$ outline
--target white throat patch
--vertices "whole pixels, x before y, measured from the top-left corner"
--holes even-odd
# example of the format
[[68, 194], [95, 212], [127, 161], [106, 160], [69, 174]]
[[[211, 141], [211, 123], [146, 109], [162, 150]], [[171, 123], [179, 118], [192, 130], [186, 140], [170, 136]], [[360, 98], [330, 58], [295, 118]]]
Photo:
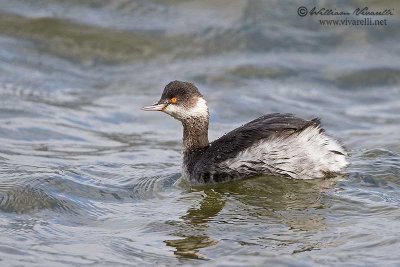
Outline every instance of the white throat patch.
[[169, 114], [175, 118], [180, 120], [185, 119], [196, 117], [208, 117], [208, 112], [207, 101], [200, 97], [197, 100], [196, 104], [191, 108], [187, 108], [183, 106], [180, 105], [170, 104], [163, 110], [165, 113]]

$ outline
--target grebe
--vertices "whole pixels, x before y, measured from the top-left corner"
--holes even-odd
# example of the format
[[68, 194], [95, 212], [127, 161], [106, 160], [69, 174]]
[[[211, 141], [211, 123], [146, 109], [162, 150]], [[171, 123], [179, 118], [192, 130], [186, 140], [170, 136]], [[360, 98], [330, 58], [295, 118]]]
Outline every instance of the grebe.
[[320, 124], [320, 120], [316, 118], [309, 121], [298, 118], [291, 114], [285, 114], [275, 113], [262, 116], [230, 132], [210, 143], [208, 139], [209, 113], [207, 103], [194, 84], [180, 81], [173, 81], [166, 86], [159, 101], [152, 105], [141, 109], [148, 111], [163, 111], [183, 123], [183, 157], [182, 176], [192, 184], [214, 183], [246, 178], [263, 175], [277, 175], [297, 179], [307, 179], [322, 178], [328, 174], [341, 173], [347, 165], [346, 153], [341, 145], [337, 141], [326, 135]]

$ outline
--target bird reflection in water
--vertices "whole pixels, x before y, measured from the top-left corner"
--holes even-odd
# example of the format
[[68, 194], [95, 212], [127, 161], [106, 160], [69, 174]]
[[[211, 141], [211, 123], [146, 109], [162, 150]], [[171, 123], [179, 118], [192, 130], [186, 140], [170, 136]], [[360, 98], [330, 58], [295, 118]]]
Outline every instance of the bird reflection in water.
[[[170, 222], [174, 228], [172, 235], [179, 237], [179, 239], [165, 240], [166, 245], [175, 248], [174, 254], [181, 258], [200, 259], [207, 259], [207, 248], [215, 246], [220, 242], [217, 229], [223, 225], [237, 232], [241, 240], [224, 240], [223, 242], [235, 242], [243, 246], [248, 245], [258, 245], [271, 248], [276, 247], [288, 246], [288, 253], [297, 253], [320, 248], [322, 244], [305, 244], [303, 240], [289, 240], [284, 238], [287, 232], [299, 230], [304, 231], [321, 230], [325, 229], [325, 218], [330, 202], [324, 197], [342, 177], [313, 180], [295, 180], [277, 177], [259, 177], [251, 179], [213, 185], [195, 187], [190, 189], [190, 198], [201, 196], [199, 204], [191, 208], [181, 217], [182, 221]], [[246, 221], [261, 222], [270, 221], [271, 231], [267, 230], [260, 231], [251, 236], [243, 237], [241, 227], [246, 227], [249, 233], [248, 225], [240, 225], [242, 220]], [[277, 233], [277, 229], [284, 231]], [[235, 204], [229, 205], [229, 201]], [[297, 245], [293, 249], [293, 243]], [[242, 207], [239, 211], [237, 206]], [[253, 230], [257, 232], [257, 227]]]

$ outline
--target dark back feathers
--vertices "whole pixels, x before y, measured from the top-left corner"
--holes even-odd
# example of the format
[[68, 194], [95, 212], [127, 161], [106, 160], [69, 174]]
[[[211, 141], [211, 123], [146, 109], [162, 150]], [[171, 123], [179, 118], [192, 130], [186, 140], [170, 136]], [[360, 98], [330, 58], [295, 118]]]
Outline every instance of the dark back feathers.
[[239, 153], [243, 151], [258, 141], [269, 138], [272, 135], [281, 135], [286, 136], [293, 133], [302, 131], [311, 126], [319, 126], [320, 122], [318, 118], [309, 121], [295, 117], [294, 115], [290, 114], [273, 113], [273, 114], [264, 115], [242, 126], [237, 128], [214, 141], [207, 147], [193, 152], [189, 159], [191, 162], [190, 166], [200, 169], [207, 169], [211, 167], [215, 164], [219, 163], [234, 157]]

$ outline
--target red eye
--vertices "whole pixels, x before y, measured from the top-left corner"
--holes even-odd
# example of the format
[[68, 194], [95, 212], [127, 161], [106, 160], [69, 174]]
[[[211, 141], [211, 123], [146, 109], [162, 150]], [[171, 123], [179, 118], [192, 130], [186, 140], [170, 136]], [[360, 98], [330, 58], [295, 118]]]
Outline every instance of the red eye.
[[170, 99], [170, 101], [172, 104], [176, 104], [177, 103], [177, 99], [178, 98], [174, 97]]

